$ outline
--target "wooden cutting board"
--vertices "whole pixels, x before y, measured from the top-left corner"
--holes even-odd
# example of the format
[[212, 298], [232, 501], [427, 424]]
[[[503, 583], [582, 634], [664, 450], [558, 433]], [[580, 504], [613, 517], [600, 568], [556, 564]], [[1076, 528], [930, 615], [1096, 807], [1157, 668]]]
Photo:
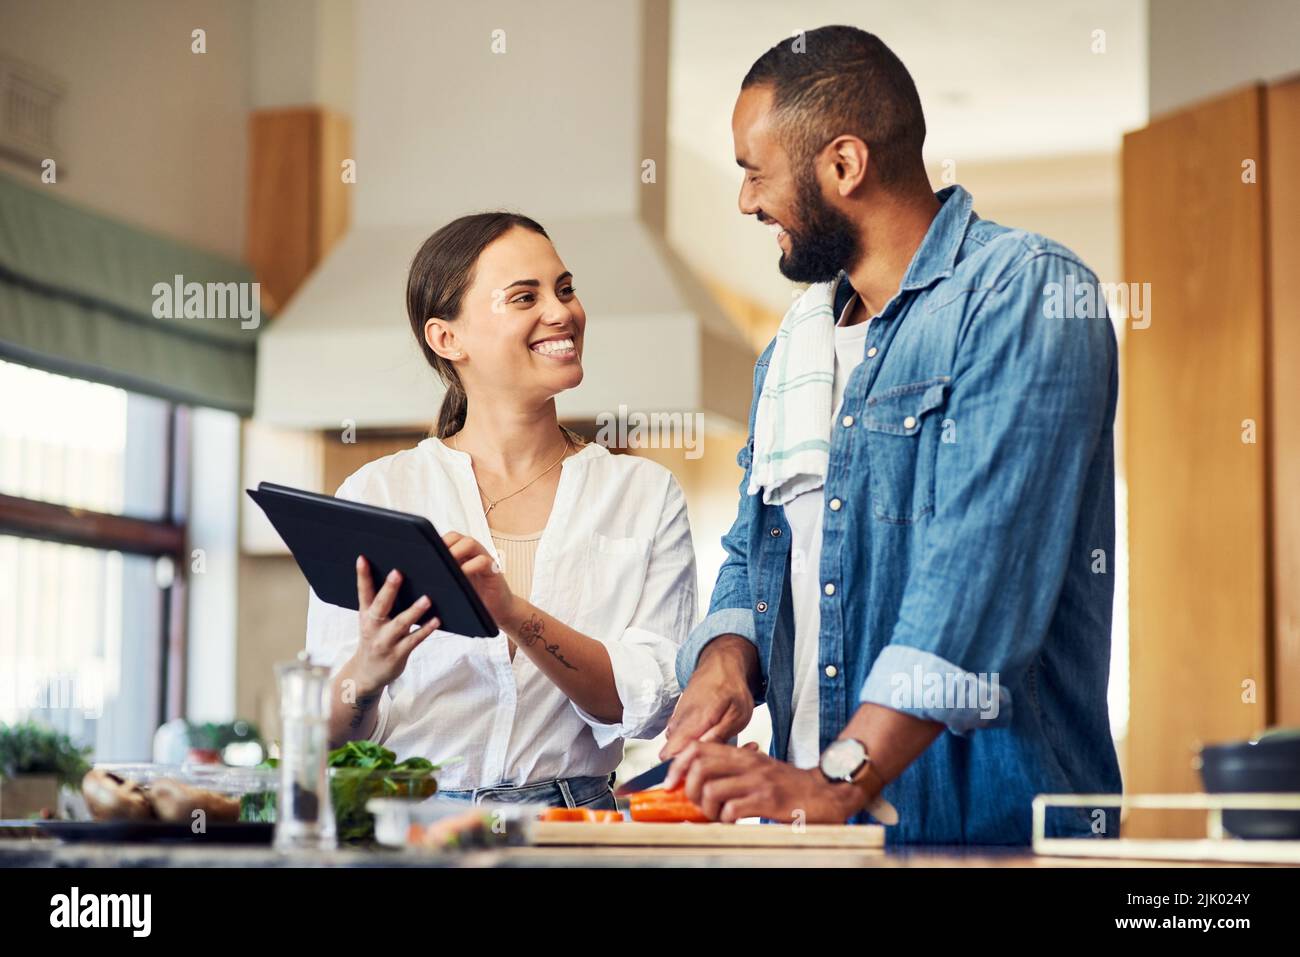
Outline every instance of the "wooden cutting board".
[[534, 822], [531, 828], [531, 842], [537, 845], [598, 846], [649, 846], [788, 847], [874, 849], [884, 847], [884, 827], [880, 825], [805, 825], [799, 828], [788, 824], [654, 823], [625, 821], [611, 824], [580, 822]]

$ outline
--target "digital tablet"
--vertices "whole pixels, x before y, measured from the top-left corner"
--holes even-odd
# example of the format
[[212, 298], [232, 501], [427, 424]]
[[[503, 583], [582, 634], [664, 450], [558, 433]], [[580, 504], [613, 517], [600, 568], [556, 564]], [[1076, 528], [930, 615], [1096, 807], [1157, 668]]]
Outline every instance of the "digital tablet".
[[500, 632], [497, 626], [433, 525], [424, 517], [264, 482], [246, 492], [261, 508], [292, 553], [313, 591], [324, 602], [349, 609], [358, 610], [356, 558], [363, 555], [369, 563], [376, 593], [391, 570], [397, 569], [404, 576], [390, 614], [397, 615], [411, 606], [421, 595], [428, 595], [432, 607], [420, 618], [420, 625], [436, 616], [441, 619], [441, 630], [472, 637], [494, 637]]

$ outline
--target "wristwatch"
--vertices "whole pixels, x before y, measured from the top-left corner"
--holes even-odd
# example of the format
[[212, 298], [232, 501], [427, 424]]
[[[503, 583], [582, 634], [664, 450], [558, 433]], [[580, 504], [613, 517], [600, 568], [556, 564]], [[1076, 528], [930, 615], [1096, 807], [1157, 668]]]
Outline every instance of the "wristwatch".
[[868, 778], [872, 779], [876, 796], [865, 810], [882, 823], [893, 824], [898, 820], [897, 810], [881, 795], [885, 783], [875, 769], [865, 744], [855, 738], [842, 738], [832, 742], [821, 755], [819, 766], [821, 773], [831, 782], [858, 785]]
[[842, 738], [832, 742], [821, 755], [819, 763], [820, 770], [831, 782], [857, 783], [866, 773], [872, 761], [865, 745], [859, 740], [852, 738]]

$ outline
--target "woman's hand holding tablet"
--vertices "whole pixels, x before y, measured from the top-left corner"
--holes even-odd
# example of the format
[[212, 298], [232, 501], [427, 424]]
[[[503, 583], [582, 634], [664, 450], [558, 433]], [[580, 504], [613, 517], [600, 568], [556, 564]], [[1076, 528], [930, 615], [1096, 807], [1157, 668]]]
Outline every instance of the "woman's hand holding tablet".
[[412, 631], [420, 617], [429, 609], [430, 599], [422, 595], [411, 606], [395, 616], [389, 617], [402, 580], [400, 571], [392, 570], [376, 594], [369, 565], [364, 557], [358, 557], [356, 562], [360, 636], [353, 662], [352, 676], [363, 689], [382, 689], [403, 673], [411, 652], [442, 624], [436, 616]]
[[[416, 629], [417, 623], [430, 607], [429, 596], [422, 596], [399, 614], [390, 615], [403, 580], [400, 570], [393, 569], [376, 593], [370, 566], [362, 555], [356, 561], [360, 637], [350, 673], [363, 689], [382, 689], [403, 673], [410, 653], [442, 624], [436, 616]], [[443, 541], [495, 621], [503, 623], [515, 620], [518, 601], [492, 557], [476, 539], [453, 532], [443, 536]]]
[[[420, 616], [422, 624], [437, 616], [446, 630], [469, 637], [495, 637], [500, 630], [449, 552], [446, 544], [426, 517], [263, 482], [247, 493], [263, 510], [290, 549], [317, 597], [330, 604], [363, 611], [383, 588], [384, 578], [390, 570], [399, 572], [396, 593], [387, 600], [404, 611], [421, 597], [429, 599]], [[360, 593], [354, 570], [359, 555], [365, 557], [371, 578], [368, 592]]]
[[470, 583], [493, 618], [504, 630], [511, 631], [522, 616], [519, 612], [519, 601], [510, 588], [504, 575], [486, 548], [474, 538], [450, 531], [442, 537], [453, 558], [459, 565], [462, 573]]

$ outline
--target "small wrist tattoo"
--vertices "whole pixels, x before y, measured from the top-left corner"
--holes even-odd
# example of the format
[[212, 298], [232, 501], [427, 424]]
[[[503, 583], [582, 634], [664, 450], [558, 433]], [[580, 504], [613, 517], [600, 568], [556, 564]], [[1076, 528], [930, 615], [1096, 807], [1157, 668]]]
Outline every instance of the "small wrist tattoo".
[[355, 730], [359, 728], [365, 716], [378, 699], [379, 695], [368, 695], [358, 698], [353, 704], [353, 715], [350, 722], [350, 727]]

